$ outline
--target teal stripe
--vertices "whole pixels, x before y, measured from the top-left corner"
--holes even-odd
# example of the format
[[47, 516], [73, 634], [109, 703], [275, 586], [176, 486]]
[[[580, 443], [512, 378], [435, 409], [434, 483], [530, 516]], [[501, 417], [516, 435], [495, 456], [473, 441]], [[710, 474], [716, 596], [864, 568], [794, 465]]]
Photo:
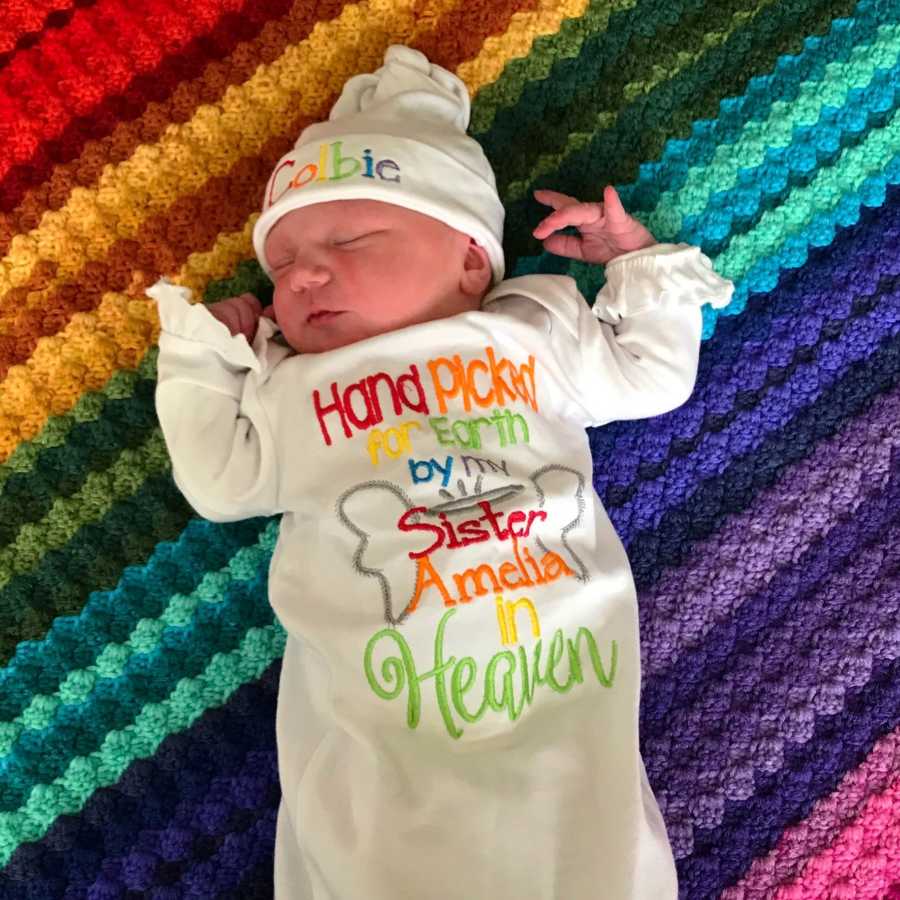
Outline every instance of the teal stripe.
[[209, 708], [224, 704], [237, 689], [247, 682], [258, 679], [268, 666], [283, 654], [285, 636], [278, 625], [252, 629], [244, 636], [238, 649], [214, 657], [204, 671], [195, 677], [181, 679], [170, 695], [160, 702], [148, 704], [137, 715], [133, 723], [107, 734], [99, 751], [90, 757], [71, 760], [64, 774], [51, 785], [36, 785], [22, 808], [13, 812], [0, 813], [0, 866], [6, 865], [16, 848], [26, 841], [36, 841], [43, 837], [59, 816], [77, 814], [98, 788], [114, 784], [135, 760], [152, 756], [168, 734], [185, 730]]
[[[0, 762], [4, 785], [2, 823], [8, 823], [17, 805], [26, 804], [38, 785], [63, 777], [74, 761], [85, 759], [86, 765], [103, 746], [106, 735], [139, 720], [142, 710], [167, 701], [185, 678], [194, 678], [217, 657], [226, 656], [246, 639], [246, 631], [266, 627], [282, 633], [265, 598], [265, 574], [278, 534], [278, 522], [270, 521], [255, 546], [241, 548], [221, 571], [205, 573], [195, 591], [191, 595], [173, 594], [159, 620], [141, 619], [124, 641], [107, 645], [94, 663], [70, 673], [57, 696], [36, 697], [17, 721], [5, 723], [0, 733], [0, 741], [12, 750]], [[152, 734], [161, 739], [184, 726], [166, 728], [166, 721], [157, 720]], [[67, 731], [77, 721], [78, 736], [77, 751]], [[199, 706], [199, 696], [191, 720], [217, 702]], [[123, 767], [143, 753], [121, 761]]]
[[[752, 181], [755, 170], [766, 169], [783, 155], [795, 173], [805, 174], [817, 166], [816, 154], [826, 154], [844, 145], [848, 133], [854, 135], [865, 129], [851, 130], [862, 109], [869, 114], [890, 108], [892, 100], [889, 93], [897, 83], [897, 64], [900, 57], [900, 24], [880, 28], [874, 44], [854, 47], [849, 61], [828, 65], [824, 80], [801, 82], [799, 96], [790, 102], [780, 101], [774, 104], [765, 121], [750, 120], [734, 143], [717, 145], [711, 160], [705, 165], [692, 166], [683, 185], [664, 194], [646, 224], [652, 231], [673, 234], [681, 230], [684, 222], [695, 220], [704, 214], [715, 194], [730, 209], [740, 209], [735, 188]], [[841, 111], [846, 107], [853, 111], [852, 118]]]

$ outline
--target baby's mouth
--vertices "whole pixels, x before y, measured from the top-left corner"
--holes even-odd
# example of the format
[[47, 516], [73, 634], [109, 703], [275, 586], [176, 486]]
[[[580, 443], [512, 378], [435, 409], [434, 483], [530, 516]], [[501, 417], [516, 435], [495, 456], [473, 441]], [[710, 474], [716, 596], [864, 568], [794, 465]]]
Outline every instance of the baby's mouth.
[[343, 314], [343, 311], [328, 311], [322, 310], [309, 315], [307, 319], [307, 324], [314, 324], [327, 322]]

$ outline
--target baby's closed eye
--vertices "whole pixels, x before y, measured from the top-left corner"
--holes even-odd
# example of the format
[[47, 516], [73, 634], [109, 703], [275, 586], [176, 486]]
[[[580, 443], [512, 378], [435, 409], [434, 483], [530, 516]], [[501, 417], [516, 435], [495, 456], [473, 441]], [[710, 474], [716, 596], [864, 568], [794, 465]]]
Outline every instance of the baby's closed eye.
[[[375, 237], [386, 233], [385, 229], [376, 229], [359, 232], [347, 232], [339, 234], [331, 239], [331, 245], [337, 247], [349, 247], [360, 246], [367, 239]], [[290, 255], [281, 258], [271, 265], [271, 270], [274, 275], [295, 263], [297, 259], [296, 255]]]
[[372, 238], [385, 232], [378, 230], [373, 231], [368, 231], [339, 237], [334, 240], [334, 244], [338, 246], [344, 246], [362, 241], [367, 238]]

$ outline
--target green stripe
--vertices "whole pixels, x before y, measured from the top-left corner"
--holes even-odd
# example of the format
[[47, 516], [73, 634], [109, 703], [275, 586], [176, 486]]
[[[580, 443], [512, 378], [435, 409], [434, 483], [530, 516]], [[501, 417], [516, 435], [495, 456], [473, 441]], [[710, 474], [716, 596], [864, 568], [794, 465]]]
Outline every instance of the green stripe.
[[40, 639], [58, 616], [78, 615], [92, 591], [113, 589], [121, 579], [124, 569], [131, 565], [144, 565], [159, 543], [166, 540], [177, 540], [195, 513], [169, 477], [153, 476], [141, 485], [136, 494], [115, 505], [101, 522], [87, 526], [63, 548], [45, 555], [35, 570], [13, 578], [0, 597], [0, 664], [7, 664], [19, 641]]
[[[774, 5], [767, 16], [756, 16], [750, 27], [736, 31], [724, 47], [711, 50], [689, 71], [657, 87], [649, 94], [620, 112], [615, 129], [594, 135], [589, 148], [571, 154], [562, 162], [553, 180], [541, 179], [531, 187], [548, 186], [577, 196], [590, 197], [605, 183], [629, 183], [637, 176], [640, 162], [660, 156], [668, 139], [690, 135], [692, 122], [698, 118], [713, 118], [718, 112], [719, 103], [724, 97], [741, 93], [756, 71], [769, 69], [783, 52], [800, 49], [804, 36], [795, 34], [797, 23], [783, 20], [789, 16], [802, 17], [805, 11], [793, 5]], [[507, 206], [507, 233], [505, 246], [511, 269], [520, 255], [540, 253], [541, 246], [531, 235], [530, 222], [537, 221], [543, 209], [528, 194], [528, 198], [510, 201]], [[832, 17], [853, 8], [851, 0], [836, 0], [807, 23], [812, 33], [821, 34], [828, 30]], [[747, 57], [752, 57], [753, 66], [749, 68]]]
[[283, 655], [285, 636], [279, 624], [266, 627], [249, 629], [237, 650], [214, 656], [201, 674], [192, 678], [182, 678], [166, 701], [146, 704], [132, 722], [124, 728], [108, 732], [98, 752], [71, 760], [64, 775], [49, 785], [36, 785], [24, 806], [13, 812], [0, 813], [0, 866], [5, 866], [20, 843], [41, 839], [60, 815], [79, 813], [96, 790], [116, 783], [135, 760], [152, 756], [168, 735], [189, 728], [207, 709], [223, 705], [242, 684], [259, 678], [271, 663]]
[[754, 16], [761, 14], [761, 10], [751, 11], [737, 10], [721, 31], [710, 31], [700, 35], [689, 33], [686, 37], [702, 41], [702, 47], [698, 49], [687, 46], [672, 59], [658, 58], [649, 71], [636, 73], [643, 77], [620, 85], [621, 95], [609, 99], [619, 102], [619, 106], [614, 108], [597, 107], [590, 115], [578, 115], [578, 123], [571, 123], [573, 129], [566, 133], [564, 142], [558, 151], [541, 154], [523, 179], [508, 181], [506, 185], [506, 200], [511, 201], [525, 196], [531, 184], [540, 177], [554, 172], [565, 158], [589, 146], [596, 133], [613, 130], [618, 125], [620, 110], [635, 102], [669, 80], [688, 71], [704, 53], [715, 47], [720, 47], [740, 28], [751, 24]]
[[0, 550], [0, 589], [5, 588], [14, 575], [25, 573], [36, 566], [48, 551], [65, 546], [83, 526], [100, 520], [108, 513], [115, 503], [134, 494], [148, 477], [168, 470], [171, 466], [164, 439], [160, 430], [156, 428], [142, 445], [134, 449], [123, 449], [113, 464], [103, 473], [91, 472], [83, 484], [71, 497], [58, 499], [50, 513], [37, 522], [26, 525], [21, 529], [14, 542]]
[[548, 79], [552, 74], [551, 70], [563, 60], [578, 57], [586, 40], [607, 30], [611, 17], [618, 26], [618, 16], [634, 8], [639, 0], [593, 0], [586, 8], [582, 16], [563, 20], [559, 29], [554, 35], [541, 35], [534, 40], [531, 51], [526, 57], [514, 59], [507, 63], [498, 79], [479, 90], [472, 104], [470, 131], [479, 139], [492, 125], [499, 110], [515, 107], [529, 83]]
[[[693, 66], [745, 22], [756, 17], [771, 19], [774, 0], [761, 5], [755, 0], [724, 0], [684, 15], [672, 26], [661, 22], [665, 6], [660, 4], [652, 11], [637, 9], [623, 17], [616, 30], [591, 41], [579, 60], [579, 78], [566, 77], [562, 84], [546, 83], [540, 86], [542, 93], [549, 94], [547, 108], [535, 117], [535, 102], [523, 104], [503, 117], [504, 130], [493, 135], [488, 144], [488, 154], [498, 156], [516, 147], [513, 159], [506, 159], [498, 169], [498, 184], [505, 200], [515, 199], [522, 191], [510, 195], [510, 185], [528, 178], [540, 157], [559, 159], [563, 157], [570, 132], [592, 134], [601, 129], [611, 129], [618, 115], [643, 99], [642, 86], [665, 84], [676, 74]], [[706, 45], [720, 32], [726, 32], [713, 46]], [[813, 0], [804, 0], [804, 5], [809, 6]], [[657, 33], [646, 36], [651, 28]]]
[[0, 465], [0, 492], [4, 489], [11, 476], [33, 472], [42, 452], [48, 448], [64, 446], [72, 428], [79, 422], [96, 421], [100, 416], [106, 401], [113, 399], [125, 399], [133, 396], [135, 385], [140, 379], [155, 380], [158, 349], [156, 345], [148, 350], [136, 369], [118, 369], [100, 390], [83, 393], [72, 409], [62, 414], [50, 416], [41, 431], [32, 439], [18, 445], [9, 458]]

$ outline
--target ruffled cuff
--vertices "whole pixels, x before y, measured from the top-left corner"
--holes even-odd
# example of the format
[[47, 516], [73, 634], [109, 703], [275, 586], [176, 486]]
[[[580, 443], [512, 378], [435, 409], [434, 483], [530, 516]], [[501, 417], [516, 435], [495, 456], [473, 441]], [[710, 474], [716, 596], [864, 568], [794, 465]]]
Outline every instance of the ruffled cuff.
[[606, 266], [606, 283], [599, 292], [592, 308], [595, 315], [602, 320], [615, 322], [655, 308], [674, 308], [686, 305], [699, 306], [708, 302], [715, 308], [722, 308], [730, 302], [734, 289], [733, 282], [718, 275], [714, 270], [710, 259], [697, 247], [685, 243], [673, 244], [662, 243], [618, 256]]
[[226, 325], [215, 317], [202, 302], [192, 302], [192, 293], [190, 289], [162, 278], [146, 290], [146, 294], [156, 300], [162, 331], [189, 341], [200, 343], [214, 350], [228, 362], [235, 366], [245, 367], [261, 374], [273, 361], [268, 358], [272, 346], [271, 339], [279, 330], [277, 324], [267, 317], [260, 317], [255, 337], [251, 347], [243, 334], [232, 335]]

